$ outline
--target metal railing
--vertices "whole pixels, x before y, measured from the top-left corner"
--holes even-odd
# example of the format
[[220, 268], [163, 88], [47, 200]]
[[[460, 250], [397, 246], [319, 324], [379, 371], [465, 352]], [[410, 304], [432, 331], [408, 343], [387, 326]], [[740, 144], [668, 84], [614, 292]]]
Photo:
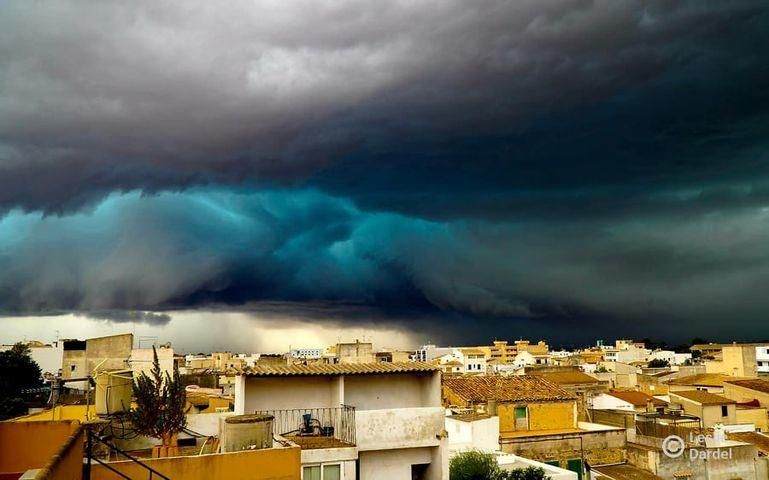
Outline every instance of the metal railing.
[[295, 436], [300, 437], [305, 436], [332, 437], [351, 445], [355, 445], [355, 407], [344, 405], [339, 407], [277, 410], [257, 410], [255, 414], [266, 414], [274, 416], [273, 431], [282, 436], [290, 437]]
[[83, 480], [91, 480], [91, 469], [92, 461], [95, 461], [120, 477], [127, 480], [133, 480], [129, 476], [93, 455], [93, 449], [95, 442], [99, 442], [107, 447], [111, 450], [125, 457], [134, 463], [145, 469], [148, 473], [148, 479], [151, 480], [157, 478], [165, 480], [171, 480], [171, 479], [119, 448], [101, 438], [101, 437], [89, 427], [86, 442], [86, 462], [84, 468]]

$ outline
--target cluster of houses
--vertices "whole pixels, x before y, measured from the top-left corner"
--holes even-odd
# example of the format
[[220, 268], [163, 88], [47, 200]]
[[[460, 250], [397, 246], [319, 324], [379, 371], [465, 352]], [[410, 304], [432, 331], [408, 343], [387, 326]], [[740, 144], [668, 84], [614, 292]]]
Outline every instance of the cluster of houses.
[[[59, 449], [0, 455], [0, 476], [14, 478], [82, 478], [82, 469], [59, 475], [50, 472], [73, 467], [61, 458], [81, 456], [84, 431], [97, 425], [103, 438], [120, 450], [142, 460], [142, 466], [106, 451], [89, 473], [91, 478], [117, 478], [115, 470], [129, 476], [137, 468], [149, 467], [172, 478], [232, 478], [328, 480], [379, 479], [449, 479], [449, 459], [469, 449], [493, 454], [502, 470], [538, 466], [555, 480], [580, 480], [584, 478], [631, 479], [759, 480], [769, 478], [769, 383], [763, 368], [769, 345], [749, 344], [694, 345], [689, 353], [647, 349], [644, 344], [625, 339], [576, 351], [552, 351], [544, 341], [496, 341], [487, 346], [455, 347], [424, 346], [414, 351], [374, 350], [371, 343], [355, 341], [322, 348], [297, 348], [283, 354], [241, 354], [177, 355], [169, 344], [155, 349], [163, 371], [180, 370], [187, 392], [187, 427], [178, 437], [179, 448], [171, 458], [144, 458], [158, 440], [134, 434], [123, 413], [130, 402], [130, 381], [152, 366], [153, 348], [134, 348], [132, 335], [120, 335], [30, 348], [60, 395], [49, 407], [0, 425], [0, 440], [16, 449], [24, 449], [24, 436], [61, 444]], [[95, 404], [71, 404], [63, 400], [82, 388], [97, 396]], [[61, 363], [57, 368], [50, 352], [45, 349], [61, 349]], [[670, 453], [670, 438], [680, 439], [679, 449]]]

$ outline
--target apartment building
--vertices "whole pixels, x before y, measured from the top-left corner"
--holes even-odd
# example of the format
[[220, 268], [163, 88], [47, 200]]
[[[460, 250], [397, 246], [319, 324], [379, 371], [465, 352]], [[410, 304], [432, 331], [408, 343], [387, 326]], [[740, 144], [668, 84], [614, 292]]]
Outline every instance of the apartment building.
[[264, 412], [275, 417], [275, 431], [301, 447], [302, 468], [307, 476], [321, 474], [327, 468], [340, 473], [339, 480], [372, 480], [385, 478], [395, 480], [444, 480], [448, 478], [447, 440], [444, 428], [444, 410], [441, 406], [441, 382], [439, 366], [420, 362], [373, 362], [375, 363], [290, 365], [281, 367], [259, 366], [243, 369], [236, 378], [235, 399], [235, 414]]
[[717, 424], [725, 424], [729, 425], [737, 423], [737, 415], [736, 410], [737, 402], [719, 395], [700, 390], [684, 391], [674, 392], [670, 394], [671, 403], [680, 404], [686, 414], [695, 416], [701, 418], [701, 426], [707, 428], [713, 427]]

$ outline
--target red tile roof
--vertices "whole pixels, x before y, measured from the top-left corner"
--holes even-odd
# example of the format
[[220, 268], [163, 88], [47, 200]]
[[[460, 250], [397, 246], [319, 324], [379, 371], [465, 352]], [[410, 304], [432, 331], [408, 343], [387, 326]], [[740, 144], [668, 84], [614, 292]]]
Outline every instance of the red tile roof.
[[665, 406], [667, 403], [643, 392], [635, 391], [611, 391], [607, 394], [629, 403], [634, 406], [639, 407], [645, 407], [650, 402], [655, 406]]
[[526, 375], [513, 375], [511, 376], [463, 376], [443, 379], [443, 386], [468, 402], [486, 402], [490, 400], [495, 400], [501, 402], [519, 402], [571, 400], [576, 398], [553, 382], [540, 376]]
[[250, 376], [266, 377], [271, 376], [308, 376], [333, 375], [393, 374], [400, 373], [435, 372], [440, 370], [438, 366], [430, 363], [418, 362], [371, 362], [356, 364], [328, 364], [320, 363], [285, 365], [257, 365], [239, 370], [235, 373]]

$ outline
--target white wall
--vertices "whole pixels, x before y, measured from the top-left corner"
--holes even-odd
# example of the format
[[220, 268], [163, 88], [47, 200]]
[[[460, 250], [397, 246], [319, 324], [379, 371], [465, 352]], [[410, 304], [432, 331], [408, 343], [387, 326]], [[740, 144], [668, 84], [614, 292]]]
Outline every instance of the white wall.
[[499, 416], [493, 416], [488, 418], [471, 421], [464, 421], [452, 419], [451, 415], [445, 418], [445, 428], [448, 434], [448, 444], [449, 450], [453, 452], [472, 449], [492, 452], [500, 450], [499, 441]]
[[634, 411], [634, 406], [628, 402], [626, 402], [610, 395], [603, 393], [592, 397], [592, 408], [597, 409], [610, 409], [621, 410]]
[[427, 407], [423, 408], [413, 408], [355, 411], [356, 435], [356, 443], [360, 451], [419, 447], [428, 446], [439, 446], [444, 426], [445, 410], [441, 407]]
[[257, 410], [274, 410], [308, 408], [318, 408], [339, 407], [341, 403], [339, 396], [339, 387], [340, 377], [326, 376], [294, 376], [290, 377], [237, 377], [245, 379], [245, 388], [244, 395], [240, 394], [236, 380], [236, 412], [241, 413], [239, 409], [242, 401], [243, 408], [242, 413], [252, 413]]
[[[138, 378], [143, 372], [150, 376], [153, 365], [153, 348], [146, 348], [142, 349], [132, 349], [129, 364], [133, 373], [134, 378]], [[156, 350], [161, 371], [164, 377], [166, 373], [173, 376], [174, 356], [174, 352], [173, 348], [157, 348]]]
[[411, 466], [417, 464], [430, 464], [427, 476], [428, 480], [439, 480], [443, 478], [442, 466], [434, 462], [432, 448], [416, 448], [412, 449], [361, 452], [359, 456], [360, 462], [360, 480], [411, 480]]
[[439, 375], [435, 374], [428, 375], [422, 374], [388, 374], [384, 375], [352, 375], [344, 377], [344, 404], [356, 407], [356, 411], [364, 410], [419, 407], [440, 406], [440, 384], [435, 385], [435, 377], [440, 382]]

